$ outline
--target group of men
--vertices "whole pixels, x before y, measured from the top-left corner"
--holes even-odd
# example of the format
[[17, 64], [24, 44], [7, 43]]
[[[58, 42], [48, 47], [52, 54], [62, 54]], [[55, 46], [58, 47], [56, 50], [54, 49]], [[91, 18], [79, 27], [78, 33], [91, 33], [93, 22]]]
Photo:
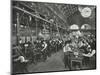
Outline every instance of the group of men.
[[[86, 65], [88, 63], [89, 65], [89, 62], [86, 62], [91, 58], [94, 56], [95, 56], [96, 52], [96, 44], [95, 46], [96, 42], [94, 37], [94, 41], [92, 37], [91, 37], [92, 39], [87, 40], [82, 37], [78, 37], [80, 38], [77, 38], [73, 40], [71, 38], [65, 41], [62, 39], [56, 38], [47, 40], [41, 39], [37, 39], [33, 42], [29, 41], [25, 43], [22, 43], [20, 39], [18, 46], [18, 48], [17, 49], [13, 51], [13, 53], [17, 50], [18, 55], [15, 59], [14, 57], [14, 63], [18, 61], [20, 61], [21, 64], [22, 62], [21, 66], [24, 62], [24, 65], [22, 67], [23, 71], [24, 69], [26, 73], [27, 71], [25, 70], [28, 70], [24, 67], [26, 67], [27, 63], [32, 63], [37, 64], [39, 62], [44, 61], [44, 63], [47, 59], [49, 57], [54, 53], [58, 52], [59, 50], [63, 50], [64, 54], [64, 59], [65, 69], [67, 65], [70, 69], [69, 61], [68, 63], [69, 58], [68, 57], [70, 53], [72, 53], [77, 56], [78, 54], [76, 51], [76, 54], [74, 50], [77, 49], [78, 51], [81, 50], [82, 50], [81, 54], [84, 58], [83, 57], [83, 61]], [[94, 60], [93, 59], [93, 63], [96, 67]], [[23, 72], [22, 70], [21, 72]]]
[[[33, 42], [29, 41], [25, 43], [21, 43], [23, 42], [20, 40], [19, 41], [19, 45], [17, 47], [19, 48], [16, 48], [16, 51], [14, 48], [13, 52], [14, 54], [18, 54], [18, 56], [16, 57], [14, 57], [14, 61], [15, 65], [17, 64], [15, 62], [20, 61], [20, 63], [23, 63], [21, 65], [24, 63], [23, 67], [19, 69], [23, 70], [22, 69], [26, 71], [24, 72], [27, 72], [25, 68], [25, 63], [27, 67], [27, 63], [32, 63], [37, 64], [39, 62], [43, 62], [41, 61], [45, 62], [53, 53], [59, 52], [57, 51], [62, 50], [63, 45], [63, 41], [61, 39], [55, 38], [57, 39], [52, 39], [46, 40], [42, 39], [38, 39]], [[22, 70], [21, 72], [23, 72]]]
[[[67, 41], [66, 42], [64, 48], [63, 46], [64, 57], [65, 69], [67, 65], [69, 68], [70, 69], [71, 69], [71, 65], [69, 64], [72, 62], [68, 62], [72, 59], [70, 57], [72, 56], [68, 56], [72, 53], [74, 56], [79, 57], [77, 56], [82, 57], [83, 57], [82, 61], [84, 66], [88, 67], [89, 68], [96, 68], [96, 40], [94, 36], [91, 35], [87, 36], [89, 35], [85, 35], [82, 37], [71, 39]], [[85, 37], [87, 38], [84, 38]]]

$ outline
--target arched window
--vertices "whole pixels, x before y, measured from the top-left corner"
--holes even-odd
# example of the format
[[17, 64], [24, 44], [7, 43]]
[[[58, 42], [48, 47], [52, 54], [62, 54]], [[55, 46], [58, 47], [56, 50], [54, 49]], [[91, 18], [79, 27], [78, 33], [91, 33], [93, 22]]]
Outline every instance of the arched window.
[[89, 24], [85, 24], [81, 26], [81, 29], [91, 29], [91, 26]]
[[78, 30], [79, 28], [79, 26], [75, 24], [74, 24], [70, 26], [70, 29], [73, 30]]

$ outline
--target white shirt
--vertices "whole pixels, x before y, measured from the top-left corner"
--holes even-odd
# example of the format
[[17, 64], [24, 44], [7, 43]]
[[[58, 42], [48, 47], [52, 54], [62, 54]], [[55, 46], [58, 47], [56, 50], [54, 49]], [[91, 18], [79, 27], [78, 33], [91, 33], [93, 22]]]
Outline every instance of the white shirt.
[[43, 51], [45, 48], [46, 50], [47, 44], [48, 43], [43, 42], [44, 44], [44, 48], [40, 51]]
[[63, 52], [72, 51], [70, 47], [68, 46], [70, 45], [66, 45], [65, 47], [64, 45]]

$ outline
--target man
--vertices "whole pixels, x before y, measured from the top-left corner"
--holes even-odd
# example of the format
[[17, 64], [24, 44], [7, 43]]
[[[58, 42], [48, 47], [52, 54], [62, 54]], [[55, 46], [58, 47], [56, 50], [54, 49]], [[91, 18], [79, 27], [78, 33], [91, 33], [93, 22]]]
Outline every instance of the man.
[[48, 53], [47, 47], [47, 43], [44, 41], [43, 40], [42, 46], [42, 50], [41, 51], [43, 56], [44, 62], [46, 60]]
[[68, 64], [69, 67], [68, 62], [68, 52], [72, 52], [72, 51], [69, 45], [71, 44], [67, 42], [63, 48], [64, 55], [64, 59], [65, 69]]

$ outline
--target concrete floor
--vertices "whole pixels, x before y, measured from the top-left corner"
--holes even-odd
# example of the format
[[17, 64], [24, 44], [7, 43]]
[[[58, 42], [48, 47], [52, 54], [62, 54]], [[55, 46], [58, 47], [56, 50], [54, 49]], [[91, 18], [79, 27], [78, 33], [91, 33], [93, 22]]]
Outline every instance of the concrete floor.
[[[31, 64], [27, 66], [28, 72], [33, 72], [31, 73], [36, 72], [41, 72], [54, 71], [60, 71], [64, 70], [68, 71], [70, 69], [67, 67], [65, 68], [63, 60], [64, 56], [64, 54], [62, 50], [56, 53], [52, 54], [52, 56], [47, 58], [48, 59], [44, 62], [40, 62], [37, 64]], [[82, 66], [82, 69], [86, 70], [84, 69], [90, 69], [90, 67], [88, 66]]]
[[57, 71], [64, 70], [68, 70], [68, 68], [66, 69], [64, 68], [64, 64], [63, 59], [64, 55], [62, 51], [60, 51], [54, 54], [50, 57], [49, 56], [45, 62], [41, 62], [36, 65], [34, 64], [28, 65], [28, 71], [31, 72], [38, 72], [51, 71]]

